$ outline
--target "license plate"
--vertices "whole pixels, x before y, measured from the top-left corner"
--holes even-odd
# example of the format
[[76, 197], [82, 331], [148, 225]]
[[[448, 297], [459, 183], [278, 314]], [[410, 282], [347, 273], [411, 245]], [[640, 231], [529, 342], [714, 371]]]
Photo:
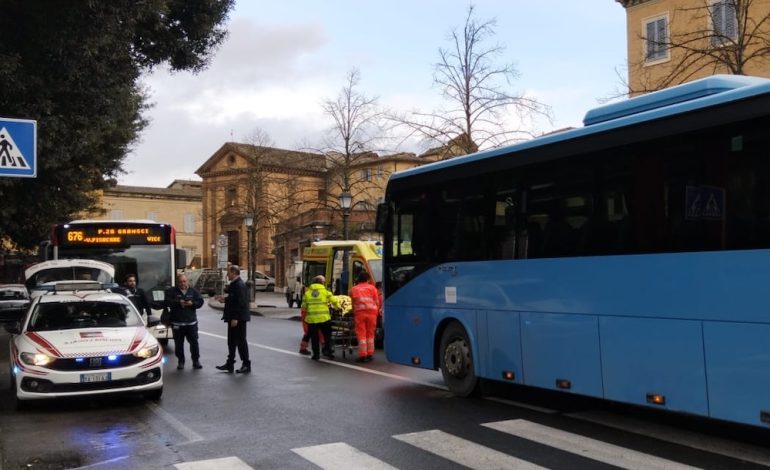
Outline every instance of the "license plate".
[[81, 374], [80, 379], [80, 383], [102, 382], [111, 380], [111, 372], [102, 372], [104, 373], [99, 373]]

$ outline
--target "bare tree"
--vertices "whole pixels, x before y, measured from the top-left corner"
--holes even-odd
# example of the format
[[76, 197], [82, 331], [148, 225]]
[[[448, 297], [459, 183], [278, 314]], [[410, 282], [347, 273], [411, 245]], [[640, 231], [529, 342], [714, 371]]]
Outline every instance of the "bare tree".
[[[372, 173], [379, 155], [374, 152], [385, 132], [382, 125], [384, 113], [380, 110], [377, 98], [369, 98], [359, 91], [360, 75], [358, 69], [353, 69], [347, 75], [345, 84], [335, 99], [326, 100], [323, 104], [323, 110], [333, 121], [322, 152], [325, 156], [327, 173], [327, 199], [323, 204], [342, 213], [344, 223], [355, 208], [361, 215], [370, 213], [373, 220], [372, 199], [377, 189]], [[342, 206], [343, 196], [349, 196], [350, 206], [346, 208]], [[343, 233], [343, 237], [350, 237], [349, 233]]]
[[[645, 46], [640, 59], [629, 63], [629, 70], [635, 72], [635, 78], [628, 83], [628, 89], [632, 95], [658, 90], [706, 76], [719, 73], [741, 75], [766, 70], [770, 56], [770, 13], [767, 2], [763, 0], [719, 0], [711, 2], [705, 1], [696, 6], [675, 9], [671, 17], [668, 35], [653, 31], [643, 31], [639, 38]], [[667, 55], [671, 59], [649, 67], [645, 67], [655, 58], [655, 53]]]
[[397, 121], [405, 125], [412, 131], [409, 135], [417, 135], [432, 143], [437, 143], [445, 150], [440, 159], [473, 152], [481, 149], [499, 146], [533, 136], [523, 123], [539, 116], [550, 119], [549, 107], [532, 98], [506, 90], [520, 75], [512, 63], [499, 64], [496, 60], [504, 51], [504, 46], [487, 44], [495, 35], [496, 20], [478, 21], [474, 14], [474, 6], [470, 5], [463, 29], [451, 31], [451, 48], [439, 49], [439, 62], [434, 65], [434, 85], [439, 87], [445, 100], [449, 103], [448, 107], [430, 112], [415, 111], [406, 116], [396, 117]]

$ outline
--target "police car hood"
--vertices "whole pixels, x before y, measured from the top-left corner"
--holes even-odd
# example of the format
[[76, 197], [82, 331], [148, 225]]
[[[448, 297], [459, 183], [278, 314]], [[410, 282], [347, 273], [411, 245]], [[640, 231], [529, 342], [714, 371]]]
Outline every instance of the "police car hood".
[[112, 354], [123, 354], [137, 352], [144, 344], [156, 342], [143, 325], [136, 327], [104, 328], [73, 329], [48, 331], [29, 331], [24, 333], [23, 338], [25, 345], [20, 349], [29, 352], [36, 351], [50, 356], [63, 358], [97, 356]]

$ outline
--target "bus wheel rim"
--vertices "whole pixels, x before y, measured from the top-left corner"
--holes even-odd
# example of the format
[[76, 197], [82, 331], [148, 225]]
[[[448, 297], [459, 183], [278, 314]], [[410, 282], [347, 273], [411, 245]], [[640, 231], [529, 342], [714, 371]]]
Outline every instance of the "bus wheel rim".
[[456, 340], [447, 345], [444, 356], [444, 362], [447, 373], [454, 377], [459, 378], [465, 377], [470, 361], [470, 351], [466, 342], [461, 340]]

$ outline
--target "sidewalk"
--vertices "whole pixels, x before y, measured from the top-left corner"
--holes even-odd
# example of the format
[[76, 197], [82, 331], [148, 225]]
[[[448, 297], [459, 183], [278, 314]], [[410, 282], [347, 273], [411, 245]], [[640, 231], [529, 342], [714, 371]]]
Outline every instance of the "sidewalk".
[[[273, 295], [281, 295], [280, 299], [283, 303], [283, 306], [276, 305], [277, 302], [273, 299], [266, 296], [271, 294], [264, 294], [258, 293], [255, 301], [251, 303], [250, 310], [252, 315], [265, 317], [282, 319], [287, 320], [300, 321], [300, 309], [287, 307], [282, 293]], [[224, 304], [213, 298], [206, 299], [208, 304], [211, 308], [218, 310], [223, 310]]]

